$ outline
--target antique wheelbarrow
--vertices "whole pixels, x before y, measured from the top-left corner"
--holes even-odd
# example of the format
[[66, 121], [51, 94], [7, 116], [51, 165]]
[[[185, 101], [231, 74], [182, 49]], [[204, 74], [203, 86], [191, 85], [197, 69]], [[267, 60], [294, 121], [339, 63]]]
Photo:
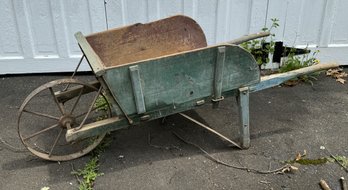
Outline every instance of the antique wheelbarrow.
[[[334, 64], [322, 64], [282, 74], [260, 77], [259, 67], [250, 53], [235, 44], [258, 37], [267, 35], [267, 33], [248, 36], [229, 42], [207, 47], [205, 35], [199, 25], [188, 17], [180, 15], [145, 24], [135, 24], [85, 36], [79, 31], [75, 36], [82, 51], [83, 55], [72, 77], [68, 79], [60, 79], [49, 82], [39, 87], [29, 94], [19, 109], [18, 124], [18, 132], [21, 140], [28, 150], [37, 156], [47, 160], [60, 161], [75, 159], [86, 154], [95, 148], [102, 140], [106, 133], [195, 108], [206, 103], [212, 103], [214, 108], [226, 97], [233, 96], [237, 97], [240, 114], [240, 143], [234, 143], [212, 129], [208, 129], [228, 141], [241, 148], [246, 148], [250, 147], [249, 126], [249, 93], [272, 87], [297, 76], [319, 70], [338, 66]], [[73, 78], [83, 58], [87, 60], [96, 77], [96, 81], [82, 82]], [[198, 124], [203, 125], [186, 115], [182, 115]]]

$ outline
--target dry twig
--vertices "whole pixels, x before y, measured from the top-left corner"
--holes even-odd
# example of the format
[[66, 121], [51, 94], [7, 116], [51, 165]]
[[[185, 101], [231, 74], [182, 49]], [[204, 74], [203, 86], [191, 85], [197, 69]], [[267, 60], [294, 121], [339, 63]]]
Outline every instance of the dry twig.
[[216, 135], [222, 139], [226, 141], [239, 148], [240, 149], [242, 149], [242, 147], [237, 144], [237, 143], [233, 141], [216, 131], [204, 124], [183, 113], [180, 113], [178, 114], [189, 120], [202, 127]]
[[343, 177], [341, 177], [340, 180], [342, 188], [342, 190], [348, 190], [347, 183], [346, 185], [345, 178]]
[[259, 183], [264, 184], [271, 184], [271, 182], [265, 181], [259, 181]]
[[323, 190], [331, 190], [331, 189], [326, 182], [327, 181], [322, 180], [321, 179], [319, 183], [321, 187]]
[[229, 164], [216, 158], [199, 146], [191, 142], [186, 140], [173, 131], [172, 133], [179, 139], [185, 143], [193, 146], [197, 148], [202, 152], [211, 160], [221, 165], [232, 168], [242, 170], [259, 174], [279, 174], [283, 173], [287, 171], [291, 171], [291, 165], [289, 164], [287, 164], [279, 168], [272, 170], [265, 170], [267, 171], [262, 170], [258, 170], [253, 168], [249, 168], [244, 166], [238, 166]]
[[74, 168], [74, 166], [71, 162], [72, 173], [76, 178], [80, 185], [81, 184], [83, 183], [80, 179], [77, 174], [78, 173]]
[[344, 168], [345, 171], [348, 172], [348, 168], [345, 167], [336, 157], [332, 154], [331, 153], [327, 148], [326, 146], [326, 149], [330, 156], [331, 157], [343, 168]]
[[174, 149], [181, 150], [179, 147], [173, 145], [169, 146], [162, 146], [156, 145], [151, 143], [151, 135], [149, 132], [148, 137], [148, 145], [155, 148], [159, 149], [170, 150]]

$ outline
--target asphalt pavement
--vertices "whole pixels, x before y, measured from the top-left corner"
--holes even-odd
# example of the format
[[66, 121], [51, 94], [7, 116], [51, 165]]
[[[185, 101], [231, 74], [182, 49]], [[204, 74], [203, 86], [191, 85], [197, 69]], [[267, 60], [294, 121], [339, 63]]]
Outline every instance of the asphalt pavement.
[[[105, 174], [96, 179], [94, 189], [101, 189], [273, 189], [319, 189], [319, 182], [322, 178], [334, 189], [340, 189], [339, 178], [343, 176], [348, 180], [348, 174], [337, 163], [331, 162], [319, 165], [297, 165], [298, 171], [293, 173], [275, 174], [258, 174], [254, 172], [230, 168], [212, 161], [207, 155], [194, 146], [187, 144], [175, 136], [173, 132], [177, 133], [183, 138], [199, 146], [216, 159], [237, 166], [260, 170], [271, 170], [282, 166], [286, 160], [293, 160], [297, 154], [306, 151], [306, 158], [317, 159], [330, 156], [329, 153], [348, 157], [348, 85], [338, 83], [334, 79], [321, 75], [312, 85], [302, 83], [293, 87], [276, 87], [251, 94], [250, 103], [251, 147], [245, 151], [230, 147], [219, 138], [179, 115], [168, 116], [165, 121], [159, 120], [152, 121], [140, 126], [135, 126], [125, 130], [116, 131], [111, 134], [111, 143], [100, 156], [100, 172]], [[52, 162], [39, 159], [24, 150], [17, 133], [17, 115], [18, 109], [27, 95], [38, 86], [55, 79], [69, 77], [61, 73], [60, 75], [36, 75], [4, 76], [0, 77], [0, 124], [1, 128], [0, 135], [1, 140], [0, 149], [0, 189], [40, 189], [45, 186], [54, 189], [77, 189], [78, 182], [71, 173], [73, 165], [75, 169], [83, 168], [84, 164], [90, 159], [90, 155], [74, 160], [66, 162]], [[238, 134], [238, 114], [235, 98], [227, 98], [221, 103], [219, 108], [213, 110], [211, 105], [206, 105], [186, 113], [236, 141]], [[81, 75], [81, 79], [91, 79], [92, 75]]]

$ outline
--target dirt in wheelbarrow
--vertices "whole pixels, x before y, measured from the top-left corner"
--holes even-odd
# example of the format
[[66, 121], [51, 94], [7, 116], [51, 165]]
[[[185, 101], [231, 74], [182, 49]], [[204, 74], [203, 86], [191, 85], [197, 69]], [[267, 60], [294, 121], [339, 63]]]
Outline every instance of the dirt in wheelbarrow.
[[[206, 130], [179, 115], [168, 116], [165, 120], [155, 120], [140, 126], [135, 126], [125, 130], [113, 132], [111, 136], [111, 143], [100, 156], [100, 172], [105, 174], [96, 179], [93, 189], [320, 189], [319, 182], [323, 178], [332, 189], [340, 189], [339, 177], [348, 178], [348, 174], [333, 160], [316, 165], [310, 164], [303, 165], [290, 162], [299, 169], [295, 172], [287, 172], [280, 174], [259, 174], [252, 171], [235, 169], [217, 163], [210, 159], [206, 153], [221, 161], [232, 165], [265, 171], [276, 169], [284, 165], [286, 161], [292, 161], [306, 150], [306, 159], [322, 160], [319, 158], [327, 158], [331, 155], [348, 156], [348, 85], [338, 83], [333, 79], [321, 75], [317, 81], [313, 81], [313, 86], [302, 83], [293, 87], [277, 87], [250, 94], [250, 119], [251, 147], [246, 150], [241, 150], [228, 146], [228, 144]], [[82, 168], [89, 159], [90, 155], [69, 162], [51, 162], [36, 158], [25, 150], [18, 137], [16, 129], [16, 120], [18, 109], [25, 97], [38, 86], [52, 80], [67, 77], [68, 75], [24, 75], [20, 76], [3, 76], [0, 80], [1, 127], [0, 138], [0, 189], [39, 189], [46, 187], [53, 189], [77, 189], [78, 183], [75, 176], [71, 174], [72, 168]], [[205, 105], [195, 110], [186, 113], [192, 117], [236, 141], [238, 136], [238, 114], [235, 98], [228, 98], [220, 103], [219, 108], [214, 109], [209, 105]], [[187, 144], [174, 135], [174, 133], [205, 150], [205, 154], [197, 147]], [[79, 78], [83, 80], [93, 79], [93, 75], [80, 75]]]

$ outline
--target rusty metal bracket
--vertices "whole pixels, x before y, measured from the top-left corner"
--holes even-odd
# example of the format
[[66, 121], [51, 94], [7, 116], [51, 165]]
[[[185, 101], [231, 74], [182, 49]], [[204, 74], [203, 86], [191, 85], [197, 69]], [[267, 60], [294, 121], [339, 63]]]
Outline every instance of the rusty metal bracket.
[[[71, 77], [69, 78], [73, 79], [77, 72], [82, 62], [85, 57], [85, 54], [83, 54], [78, 63]], [[69, 84], [63, 89], [63, 93], [65, 90], [66, 92], [69, 87], [71, 85]]]
[[98, 98], [101, 93], [102, 89], [102, 87], [100, 87], [97, 93], [92, 102], [92, 103], [89, 108], [87, 113], [86, 114], [84, 118], [80, 124], [79, 127], [73, 129], [76, 131], [81, 129], [86, 121], [94, 106], [96, 101], [97, 101]]
[[222, 97], [216, 99], [212, 99], [212, 102], [216, 103], [220, 101], [224, 100], [224, 96], [220, 96]]

